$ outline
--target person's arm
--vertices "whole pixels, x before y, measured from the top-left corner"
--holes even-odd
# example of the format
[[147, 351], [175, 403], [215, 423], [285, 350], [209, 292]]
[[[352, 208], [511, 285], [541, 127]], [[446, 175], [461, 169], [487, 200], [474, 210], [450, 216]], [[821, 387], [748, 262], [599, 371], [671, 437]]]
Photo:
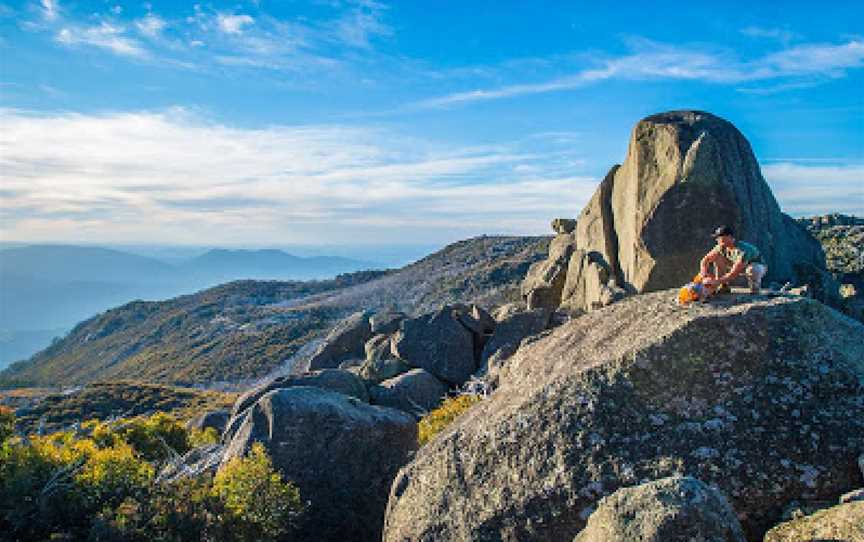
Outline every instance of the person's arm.
[[726, 284], [732, 281], [744, 271], [747, 265], [747, 263], [742, 259], [735, 263], [732, 267], [729, 272], [724, 275], [718, 278], [718, 282], [722, 284]]
[[716, 259], [716, 251], [711, 249], [702, 259], [700, 263], [700, 275], [704, 278], [709, 278], [709, 267], [712, 262]]

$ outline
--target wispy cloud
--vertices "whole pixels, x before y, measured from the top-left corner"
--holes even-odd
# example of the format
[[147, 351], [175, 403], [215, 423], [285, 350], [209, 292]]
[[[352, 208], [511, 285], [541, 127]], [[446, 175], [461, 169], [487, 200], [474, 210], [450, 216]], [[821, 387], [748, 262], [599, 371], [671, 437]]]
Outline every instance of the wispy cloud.
[[757, 38], [763, 38], [777, 40], [783, 43], [788, 43], [799, 37], [796, 33], [784, 28], [751, 26], [740, 29], [740, 33], [746, 36]]
[[140, 33], [150, 38], [157, 38], [167, 25], [166, 21], [162, 18], [151, 13], [134, 23]]
[[366, 49], [370, 48], [373, 39], [379, 37], [390, 37], [393, 33], [392, 28], [383, 21], [383, 13], [387, 6], [376, 2], [359, 2], [355, 7], [347, 12], [336, 22], [334, 34], [338, 41], [349, 46]]
[[342, 59], [350, 55], [352, 61], [358, 61], [364, 53], [372, 53], [375, 40], [392, 35], [392, 28], [383, 20], [388, 6], [369, 0], [359, 0], [334, 3], [317, 20], [298, 17], [294, 19], [278, 18], [268, 14], [259, 6], [251, 6], [248, 13], [221, 11], [207, 5], [195, 4], [186, 12], [167, 18], [146, 8], [148, 12], [142, 17], [127, 17], [125, 11], [109, 5], [101, 11], [86, 13], [75, 12], [72, 7], [62, 12], [55, 0], [41, 0], [39, 20], [24, 21], [21, 28], [51, 35], [56, 42], [71, 48], [97, 48], [115, 55], [164, 67], [216, 70], [224, 66], [291, 72], [294, 77], [302, 76], [310, 80], [327, 72], [334, 72], [348, 66]]
[[59, 12], [59, 8], [56, 0], [41, 0], [41, 5], [43, 17], [47, 20], [51, 21], [55, 20], [58, 16]]
[[61, 29], [56, 35], [56, 39], [59, 43], [69, 46], [86, 45], [104, 49], [118, 55], [139, 58], [148, 57], [148, 51], [136, 40], [125, 35], [126, 29], [122, 26], [118, 26], [107, 22], [103, 22], [97, 25], [84, 27], [74, 26], [67, 26]]
[[[594, 58], [592, 66], [568, 75], [536, 83], [524, 83], [452, 93], [412, 103], [410, 107], [421, 108], [436, 108], [471, 102], [486, 101], [512, 97], [570, 90], [609, 79], [638, 80], [696, 80], [721, 84], [736, 84], [750, 82], [787, 80], [780, 85], [774, 85], [774, 92], [816, 84], [815, 78], [827, 79], [844, 76], [848, 70], [860, 68], [864, 63], [864, 41], [855, 39], [842, 44], [801, 44], [748, 61], [738, 59], [728, 50], [717, 51], [677, 46], [640, 39], [631, 41], [636, 51], [631, 54], [612, 58]], [[788, 80], [807, 76], [808, 81]], [[742, 89], [749, 92], [759, 92], [754, 89]]]
[[571, 164], [579, 158], [558, 149], [522, 148], [508, 145], [466, 148], [435, 141], [412, 138], [380, 128], [325, 125], [242, 129], [206, 122], [183, 109], [165, 111], [89, 116], [74, 114], [35, 116], [9, 110], [0, 115], [0, 182], [4, 187], [2, 233], [3, 238], [64, 237], [73, 233], [94, 238], [188, 240], [220, 230], [240, 240], [261, 239], [337, 241], [359, 236], [380, 241], [385, 235], [400, 239], [408, 227], [416, 239], [441, 241], [442, 232], [458, 232], [457, 236], [497, 232], [546, 233], [549, 216], [574, 216], [593, 191], [597, 179], [575, 176]]
[[803, 161], [788, 161], [771, 163], [762, 167], [763, 174], [773, 189], [778, 200], [785, 211], [797, 216], [820, 214], [830, 211], [864, 216], [864, 164], [814, 165], [814, 159]]
[[218, 25], [221, 31], [228, 34], [242, 34], [244, 26], [252, 25], [255, 21], [251, 16], [244, 14], [237, 15], [233, 14], [220, 14], [217, 15]]

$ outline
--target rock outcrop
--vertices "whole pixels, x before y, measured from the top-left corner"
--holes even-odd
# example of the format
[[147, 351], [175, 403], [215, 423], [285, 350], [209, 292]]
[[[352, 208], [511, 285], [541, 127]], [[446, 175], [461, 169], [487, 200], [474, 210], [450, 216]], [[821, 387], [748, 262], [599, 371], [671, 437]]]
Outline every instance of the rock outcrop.
[[[731, 123], [703, 111], [675, 111], [646, 117], [634, 127], [624, 163], [611, 169], [577, 219], [572, 257], [562, 264], [560, 254], [550, 255], [546, 262], [535, 264], [523, 284], [524, 298], [537, 289], [545, 306], [560, 297], [560, 302], [571, 311], [587, 311], [602, 307], [628, 293], [649, 292], [686, 284], [698, 270], [699, 259], [712, 247], [711, 233], [720, 223], [732, 226], [740, 239], [756, 244], [769, 266], [765, 282], [805, 282], [826, 273], [822, 248], [803, 227], [782, 213], [762, 174], [748, 141]], [[836, 294], [828, 291], [823, 295], [835, 302]], [[547, 289], [537, 288], [545, 281]]]
[[512, 312], [502, 316], [496, 327], [494, 332], [482, 351], [481, 358], [480, 371], [486, 374], [497, 371], [507, 358], [513, 355], [519, 347], [524, 338], [538, 334], [545, 330], [549, 322], [550, 314], [546, 309], [534, 309], [525, 311]]
[[551, 225], [553, 231], [557, 234], [567, 234], [571, 233], [575, 230], [576, 226], [576, 220], [574, 219], [557, 218], [552, 220]]
[[577, 318], [519, 349], [501, 369], [500, 388], [423, 447], [393, 482], [385, 523], [384, 540], [541, 540], [573, 538], [585, 525], [585, 521], [599, 499], [624, 486], [675, 475], [690, 475], [720, 489], [730, 500], [749, 539], [754, 541], [779, 520], [784, 506], [792, 500], [834, 499], [861, 484], [856, 460], [864, 446], [864, 326], [818, 302], [795, 296], [727, 296], [683, 309], [674, 305], [674, 289], [632, 297]]
[[395, 357], [384, 357], [365, 361], [357, 373], [365, 382], [372, 384], [376, 384], [388, 379], [393, 378], [410, 370], [412, 368], [403, 361]]
[[838, 541], [849, 542], [864, 541], [864, 500], [843, 504], [819, 511], [813, 514], [785, 522], [771, 529], [764, 538], [764, 542], [809, 542], [820, 541], [831, 542]]
[[412, 414], [418, 419], [430, 411], [438, 407], [448, 391], [448, 386], [423, 369], [413, 369], [370, 388], [371, 400], [373, 404], [395, 408]]
[[338, 323], [329, 333], [314, 353], [309, 358], [300, 360], [298, 364], [293, 368], [293, 372], [300, 374], [309, 371], [330, 368], [336, 368], [344, 361], [352, 359], [365, 357], [364, 345], [372, 336], [369, 311], [358, 311]]
[[591, 514], [584, 530], [575, 538], [573, 542], [672, 542], [681, 541], [744, 542], [744, 535], [735, 513], [722, 493], [693, 478], [675, 476], [636, 486], [623, 488], [601, 500], [596, 511]]
[[242, 422], [227, 445], [222, 464], [226, 464], [232, 458], [246, 454], [255, 442], [263, 443], [276, 468], [283, 476], [297, 485], [302, 499], [310, 503], [306, 522], [298, 536], [299, 540], [342, 541], [347, 540], [369, 541], [380, 540], [382, 519], [390, 483], [398, 468], [408, 461], [410, 453], [417, 448], [417, 426], [412, 416], [394, 409], [369, 405], [349, 396], [322, 389], [309, 387], [293, 387], [268, 392], [244, 413]]
[[236, 400], [231, 412], [232, 422], [228, 423], [229, 428], [233, 424], [233, 420], [259, 400], [262, 396], [274, 390], [299, 386], [310, 386], [328, 390], [354, 397], [365, 402], [369, 399], [365, 386], [357, 375], [345, 369], [326, 369], [318, 371], [314, 371], [300, 375], [291, 375], [276, 378], [253, 388], [244, 393]]
[[402, 321], [400, 329], [392, 338], [392, 353], [412, 367], [424, 369], [441, 380], [451, 385], [458, 386], [465, 382], [476, 369], [474, 333], [460, 321], [465, 317], [464, 307], [445, 306], [437, 311]]
[[406, 318], [405, 313], [398, 311], [387, 310], [376, 313], [370, 317], [371, 332], [375, 335], [383, 334], [384, 335], [389, 335], [397, 331], [402, 320]]
[[523, 298], [526, 302], [529, 310], [539, 308], [551, 311], [559, 306], [567, 275], [567, 267], [577, 243], [573, 233], [560, 233], [551, 241], [547, 259], [534, 263], [529, 269], [521, 288]]

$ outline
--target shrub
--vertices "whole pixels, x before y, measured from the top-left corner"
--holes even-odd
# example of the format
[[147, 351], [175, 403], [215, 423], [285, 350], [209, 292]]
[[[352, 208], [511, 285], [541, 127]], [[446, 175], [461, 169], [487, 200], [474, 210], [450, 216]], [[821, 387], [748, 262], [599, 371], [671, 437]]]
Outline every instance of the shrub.
[[189, 431], [188, 438], [190, 448], [195, 448], [211, 444], [215, 444], [220, 442], [220, 433], [213, 427], [207, 427], [202, 430], [200, 429], [193, 429]]
[[448, 398], [436, 409], [432, 411], [422, 418], [418, 424], [419, 440], [421, 446], [425, 444], [446, 428], [457, 417], [476, 403], [482, 400], [482, 396], [475, 394], [463, 394], [455, 397]]
[[204, 475], [175, 482], [156, 482], [155, 474], [170, 447], [181, 453], [194, 444], [219, 439], [215, 431], [187, 432], [177, 420], [161, 413], [150, 417], [111, 422], [87, 421], [74, 431], [56, 432], [46, 436], [8, 437], [0, 444], [0, 531], [11, 539], [32, 540], [63, 539], [117, 540], [151, 542], [158, 541], [205, 540], [215, 542], [234, 540], [283, 540], [289, 538], [303, 509], [296, 486], [281, 479], [261, 445], [255, 446], [248, 457], [233, 460], [216, 476]]
[[237, 532], [243, 540], [277, 539], [286, 535], [295, 524], [303, 509], [298, 490], [292, 483], [283, 481], [280, 474], [275, 472], [264, 448], [260, 443], [256, 443], [247, 457], [233, 459], [216, 475], [213, 483], [212, 494], [220, 499], [232, 517], [243, 528]]
[[15, 420], [14, 411], [8, 407], [0, 405], [0, 443], [4, 442], [5, 440], [13, 435], [15, 430]]
[[138, 417], [113, 423], [98, 424], [93, 430], [93, 438], [102, 446], [109, 446], [123, 441], [129, 443], [138, 455], [148, 461], [162, 461], [170, 458], [175, 454], [182, 454], [190, 450], [189, 436], [184, 426], [176, 418], [164, 412], [160, 412], [148, 417]]

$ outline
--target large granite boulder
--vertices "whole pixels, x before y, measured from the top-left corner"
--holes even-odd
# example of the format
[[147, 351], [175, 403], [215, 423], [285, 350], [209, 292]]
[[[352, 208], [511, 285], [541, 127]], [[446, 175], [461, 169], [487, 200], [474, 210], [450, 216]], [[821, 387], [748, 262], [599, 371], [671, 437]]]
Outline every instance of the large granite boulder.
[[393, 310], [386, 310], [374, 314], [369, 318], [372, 334], [377, 335], [381, 334], [390, 335], [399, 329], [400, 324], [406, 317], [405, 313]]
[[391, 379], [397, 376], [405, 373], [413, 369], [403, 361], [395, 357], [391, 358], [367, 361], [360, 367], [357, 373], [360, 378], [371, 384], [377, 384], [385, 380]]
[[310, 357], [299, 360], [292, 371], [299, 374], [314, 370], [329, 368], [337, 368], [341, 362], [355, 358], [365, 358], [364, 344], [372, 337], [369, 311], [358, 311], [339, 322], [328, 334], [323, 341]]
[[833, 499], [861, 484], [856, 462], [864, 443], [864, 326], [818, 302], [797, 296], [766, 297], [734, 294], [683, 309], [675, 306], [675, 289], [631, 297], [558, 326], [549, 335], [521, 346], [500, 371], [500, 387], [485, 401], [472, 408], [421, 450], [393, 481], [383, 538], [388, 541], [448, 539], [527, 540], [569, 539], [576, 535], [599, 499], [623, 486], [675, 475], [690, 475], [718, 488], [729, 498], [749, 539], [756, 540], [779, 519], [788, 501]]
[[855, 542], [864, 541], [864, 501], [856, 501], [842, 504], [782, 523], [771, 529], [764, 538], [764, 542]]
[[463, 307], [445, 306], [437, 311], [402, 321], [400, 330], [392, 337], [392, 353], [412, 367], [423, 368], [441, 380], [451, 385], [458, 386], [465, 382], [477, 368], [474, 352], [474, 333], [459, 320], [465, 312]]
[[[708, 113], [697, 111], [674, 111], [646, 117], [634, 127], [624, 163], [611, 169], [578, 218], [575, 236], [577, 249], [603, 269], [616, 285], [629, 292], [646, 292], [684, 285], [697, 273], [699, 260], [712, 246], [711, 232], [720, 224], [732, 225], [739, 239], [756, 244], [769, 266], [765, 283], [809, 280], [811, 268], [824, 274], [825, 262], [821, 246], [804, 228], [782, 213], [762, 174], [748, 141], [731, 123]], [[568, 272], [565, 289], [570, 293], [600, 288], [606, 282]], [[571, 300], [569, 304], [588, 311], [596, 294], [587, 298]], [[584, 265], [588, 273], [598, 273]]]
[[406, 462], [417, 447], [417, 424], [412, 416], [394, 409], [369, 405], [352, 397], [318, 388], [294, 387], [269, 392], [247, 410], [237, 431], [227, 445], [222, 462], [223, 467], [231, 458], [245, 455], [256, 441], [263, 443], [276, 468], [284, 477], [297, 485], [302, 499], [310, 503], [306, 519], [298, 540], [342, 541], [346, 540], [379, 541], [388, 489], [398, 468]]
[[502, 312], [502, 318], [498, 323], [493, 334], [486, 344], [481, 355], [480, 371], [484, 374], [494, 373], [519, 347], [522, 340], [527, 337], [537, 334], [545, 330], [549, 322], [550, 314], [547, 309], [534, 309], [510, 313], [504, 316]]
[[735, 513], [722, 493], [698, 480], [690, 477], [675, 476], [640, 485], [621, 489], [601, 500], [596, 511], [591, 514], [584, 530], [575, 538], [573, 542], [683, 542], [700, 541], [723, 542], [744, 542], [744, 535]]
[[567, 278], [567, 267], [571, 256], [577, 245], [577, 241], [572, 233], [560, 233], [554, 237], [550, 244], [547, 259], [532, 264], [521, 286], [521, 293], [529, 309], [542, 308], [551, 311], [558, 307], [561, 301], [562, 292]]
[[621, 299], [626, 295], [626, 291], [618, 285], [608, 266], [597, 252], [587, 252], [583, 250], [576, 250], [572, 255], [568, 266], [567, 277], [562, 295], [562, 300], [560, 308], [571, 313], [594, 310], [601, 308]]
[[370, 388], [370, 397], [373, 404], [395, 408], [411, 414], [418, 419], [440, 405], [448, 390], [448, 386], [439, 380], [426, 370], [417, 368], [396, 376]]
[[236, 400], [231, 413], [231, 418], [235, 417], [251, 406], [267, 393], [277, 389], [299, 386], [309, 386], [321, 388], [351, 396], [366, 402], [369, 398], [365, 386], [360, 378], [355, 374], [345, 369], [326, 369], [298, 375], [290, 375], [276, 378], [253, 388], [245, 392]]
[[388, 359], [393, 357], [391, 349], [391, 336], [384, 334], [379, 334], [374, 336], [366, 342], [364, 348], [366, 361], [375, 361], [383, 359]]

